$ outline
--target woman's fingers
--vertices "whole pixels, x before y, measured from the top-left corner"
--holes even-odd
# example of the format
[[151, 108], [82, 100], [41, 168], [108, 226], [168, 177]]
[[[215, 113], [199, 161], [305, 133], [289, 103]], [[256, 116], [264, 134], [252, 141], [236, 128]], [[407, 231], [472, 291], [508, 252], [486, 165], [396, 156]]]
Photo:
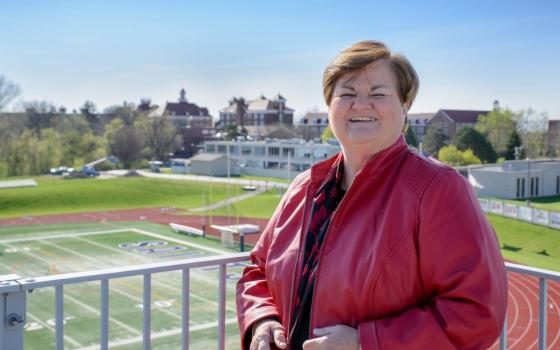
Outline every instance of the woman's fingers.
[[275, 345], [281, 349], [283, 349], [287, 348], [287, 346], [285, 334], [283, 329], [281, 325], [277, 325], [273, 331]]
[[262, 338], [259, 342], [258, 350], [271, 350], [270, 347], [270, 343], [266, 341], [263, 339]]
[[270, 350], [270, 343], [274, 342], [277, 347], [281, 349], [286, 349], [287, 347], [285, 333], [281, 324], [277, 320], [273, 319], [265, 319], [260, 321], [255, 325], [254, 334], [250, 346], [250, 350]]

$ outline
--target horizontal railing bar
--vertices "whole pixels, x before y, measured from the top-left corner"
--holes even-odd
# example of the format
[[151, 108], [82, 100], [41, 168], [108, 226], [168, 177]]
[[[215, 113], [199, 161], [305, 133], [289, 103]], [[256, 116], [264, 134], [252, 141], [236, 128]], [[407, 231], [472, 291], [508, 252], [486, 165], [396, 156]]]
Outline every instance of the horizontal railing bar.
[[[49, 287], [67, 284], [97, 281], [104, 279], [110, 279], [127, 277], [164, 272], [233, 263], [240, 262], [244, 262], [249, 260], [249, 252], [235, 253], [196, 258], [153, 263], [127, 267], [122, 267], [82, 272], [37, 277], [31, 278], [22, 278], [15, 280], [0, 282], [0, 293], [8, 293], [23, 290], [30, 290], [38, 288]], [[508, 271], [524, 274], [546, 279], [560, 281], [560, 272], [531, 267], [507, 262], [505, 264]]]
[[560, 272], [532, 267], [506, 262], [505, 264], [508, 271], [516, 272], [541, 278], [560, 281]]
[[[122, 267], [82, 272], [54, 275], [30, 278], [23, 278], [16, 281], [22, 286], [19, 290], [28, 290], [59, 285], [97, 281], [104, 279], [110, 279], [137, 276], [148, 274], [165, 272], [190, 268], [194, 268], [239, 262], [243, 262], [249, 260], [249, 252], [243, 253], [236, 253], [189, 259], [185, 259], [126, 267]], [[0, 285], [0, 292], [4, 292], [3, 288]]]

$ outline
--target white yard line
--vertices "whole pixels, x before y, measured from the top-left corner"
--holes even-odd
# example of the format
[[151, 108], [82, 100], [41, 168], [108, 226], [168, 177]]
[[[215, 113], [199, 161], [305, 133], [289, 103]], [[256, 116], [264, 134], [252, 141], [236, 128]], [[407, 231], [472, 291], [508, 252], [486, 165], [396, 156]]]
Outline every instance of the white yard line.
[[[30, 318], [42, 326], [48, 329], [54, 334], [56, 333], [55, 328], [46, 323], [41, 320], [36, 316], [35, 316], [29, 312], [26, 312], [26, 317]], [[79, 348], [83, 346], [78, 342], [72, 338], [65, 334], [64, 334], [63, 338], [73, 345]]]
[[[111, 348], [138, 343], [140, 343], [144, 340], [142, 336], [134, 337], [112, 341], [109, 342], [109, 348]], [[156, 339], [176, 335], [181, 334], [182, 330], [179, 328], [172, 329], [159, 332], [151, 333], [151, 339]], [[217, 327], [218, 322], [216, 321], [189, 327], [189, 332], [207, 329]], [[94, 345], [74, 350], [96, 350], [100, 348], [100, 344]], [[233, 318], [229, 319], [226, 319], [226, 324], [231, 324], [237, 322], [237, 318]]]
[[[69, 292], [64, 293], [64, 298], [69, 300], [77, 304], [83, 308], [99, 316], [101, 313], [97, 310], [82, 302], [70, 296]], [[109, 316], [109, 320], [122, 327], [130, 331], [135, 334], [140, 334], [142, 333], [133, 328]], [[51, 263], [51, 261], [31, 252], [22, 251], [23, 254], [30, 256], [36, 259], [44, 262], [47, 264]], [[11, 248], [15, 248], [15, 247], [5, 243], [1, 243]], [[46, 288], [50, 291], [52, 291], [52, 288]], [[126, 296], [130, 297], [129, 295]]]
[[[85, 259], [92, 260], [96, 260], [84, 254], [79, 253], [53, 243], [45, 241], [41, 241], [42, 243], [53, 246], [56, 248], [81, 257]], [[135, 297], [130, 294], [126, 292], [121, 290], [113, 285], [113, 287], [111, 287], [111, 291], [115, 292], [115, 293], [125, 297], [133, 300], [138, 303], [143, 303], [143, 298]], [[175, 318], [180, 320], [181, 316], [174, 313], [168, 310], [161, 308], [160, 310], [165, 313]]]
[[[90, 261], [97, 261], [97, 259], [61, 246], [57, 244], [45, 241], [40, 241], [43, 243], [52, 246], [56, 248]], [[143, 303], [143, 299], [138, 297], [134, 297], [126, 292], [122, 291], [116, 287], [112, 287], [111, 290], [119, 294], [132, 299], [139, 303]], [[152, 280], [154, 285], [164, 288], [169, 289], [178, 294], [181, 290], [172, 286], [168, 286], [154, 278]], [[175, 318], [180, 320], [182, 316], [160, 307], [160, 311], [161, 311]], [[213, 304], [217, 306], [219, 303], [213, 301], [199, 296], [193, 295], [191, 292], [191, 297]], [[99, 245], [103, 248], [107, 248], [107, 247], [95, 242], [95, 245]], [[233, 308], [229, 307], [228, 310], [235, 311]], [[81, 238], [79, 239], [82, 240], [93, 243], [93, 242], [85, 240]], [[107, 264], [111, 266], [116, 266], [116, 264]], [[119, 253], [123, 253], [125, 251], [119, 251]]]
[[[109, 250], [119, 254], [124, 255], [130, 256], [143, 262], [153, 263], [154, 261], [151, 259], [140, 256], [137, 254], [127, 251], [123, 249], [119, 249], [112, 247], [80, 237], [75, 238], [81, 241], [107, 250]], [[157, 286], [168, 289], [178, 294], [182, 291], [180, 288], [167, 285], [166, 283], [162, 283], [157, 280], [154, 275], [153, 281]], [[191, 292], [190, 296], [196, 299], [218, 306], [219, 304], [218, 302], [211, 300], [195, 294]], [[213, 285], [217, 285], [214, 279], [210, 279], [206, 278], [200, 273], [193, 273], [192, 277], [206, 281], [212, 283]], [[226, 306], [226, 310], [235, 311], [235, 309], [231, 307]], [[90, 259], [94, 258], [88, 257]]]
[[117, 229], [98, 231], [94, 231], [79, 233], [73, 232], [75, 233], [61, 234], [52, 235], [44, 236], [38, 236], [22, 238], [19, 238], [0, 240], [1, 245], [2, 244], [16, 243], [23, 242], [39, 240], [44, 240], [76, 237], [81, 236], [98, 235], [111, 233], [126, 232], [131, 231], [130, 229], [125, 228], [121, 229]]

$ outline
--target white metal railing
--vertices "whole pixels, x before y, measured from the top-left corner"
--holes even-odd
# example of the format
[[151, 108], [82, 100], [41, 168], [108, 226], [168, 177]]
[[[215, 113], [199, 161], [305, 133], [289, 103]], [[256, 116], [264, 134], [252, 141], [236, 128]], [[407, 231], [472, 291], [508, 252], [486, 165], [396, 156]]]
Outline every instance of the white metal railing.
[[[547, 328], [547, 298], [548, 280], [560, 281], [560, 272], [557, 272], [543, 269], [528, 267], [527, 266], [510, 263], [506, 263], [506, 269], [511, 272], [537, 277], [539, 280], [539, 298], [538, 317], [539, 315], [538, 324], [538, 350], [546, 350]], [[501, 333], [499, 346], [500, 350], [504, 350], [507, 349], [507, 316]]]
[[108, 337], [109, 313], [109, 281], [118, 278], [137, 276], [143, 276], [143, 350], [150, 350], [151, 332], [151, 302], [152, 274], [173, 271], [182, 271], [182, 324], [181, 329], [183, 350], [189, 349], [189, 309], [190, 287], [190, 269], [219, 265], [219, 298], [218, 321], [218, 349], [223, 350], [225, 346], [226, 280], [226, 274], [227, 264], [247, 261], [250, 253], [235, 253], [215, 256], [155, 263], [135, 266], [47, 276], [32, 278], [21, 278], [16, 275], [1, 276], [0, 285], [0, 293], [2, 297], [0, 304], [0, 316], [3, 321], [0, 327], [0, 350], [23, 350], [23, 330], [26, 319], [27, 293], [40, 288], [55, 287], [55, 342], [57, 350], [62, 350], [64, 346], [64, 312], [63, 308], [64, 292], [64, 285], [100, 281], [100, 349], [104, 350], [108, 349], [109, 341]]
[[[247, 261], [250, 253], [237, 253], [216, 256], [156, 263], [135, 266], [30, 278], [21, 278], [16, 275], [4, 275], [0, 281], [0, 293], [2, 297], [0, 304], [0, 315], [4, 321], [0, 328], [0, 350], [23, 350], [23, 330], [26, 319], [26, 297], [27, 293], [39, 288], [55, 287], [55, 341], [57, 350], [63, 350], [64, 330], [64, 312], [63, 307], [64, 285], [96, 281], [100, 281], [100, 309], [100, 348], [104, 350], [108, 349], [109, 299], [109, 281], [113, 279], [143, 275], [143, 349], [150, 349], [151, 311], [151, 274], [172, 271], [182, 270], [182, 350], [189, 349], [189, 307], [190, 285], [190, 269], [219, 265], [218, 349], [223, 350], [225, 346], [226, 277], [227, 264]], [[547, 334], [547, 280], [560, 281], [560, 273], [558, 272], [509, 263], [505, 263], [508, 271], [536, 277], [539, 279], [539, 331], [538, 350], [545, 350]], [[500, 350], [507, 349], [507, 317], [499, 341]]]

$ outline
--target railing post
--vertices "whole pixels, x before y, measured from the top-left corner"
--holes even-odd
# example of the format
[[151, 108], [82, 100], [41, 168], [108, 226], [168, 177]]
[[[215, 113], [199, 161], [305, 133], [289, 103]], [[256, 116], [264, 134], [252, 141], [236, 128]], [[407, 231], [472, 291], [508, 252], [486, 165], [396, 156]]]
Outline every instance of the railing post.
[[542, 277], [539, 280], [539, 321], [538, 325], [539, 327], [539, 331], [538, 350], [546, 350], [547, 334], [547, 280]]
[[218, 350], [225, 350], [225, 314], [226, 310], [225, 306], [226, 300], [226, 266], [228, 266], [224, 263], [219, 265], [219, 300], [218, 323]]
[[15, 281], [21, 277], [19, 275], [8, 275], [0, 276], [0, 286], [3, 287], [13, 286], [15, 290], [1, 295], [0, 306], [0, 315], [2, 319], [2, 323], [0, 326], [0, 350], [23, 350], [23, 331], [26, 320], [26, 291], [20, 290], [19, 284]]
[[499, 342], [499, 350], [507, 350], [507, 311], [504, 320], [502, 331], [500, 335]]

